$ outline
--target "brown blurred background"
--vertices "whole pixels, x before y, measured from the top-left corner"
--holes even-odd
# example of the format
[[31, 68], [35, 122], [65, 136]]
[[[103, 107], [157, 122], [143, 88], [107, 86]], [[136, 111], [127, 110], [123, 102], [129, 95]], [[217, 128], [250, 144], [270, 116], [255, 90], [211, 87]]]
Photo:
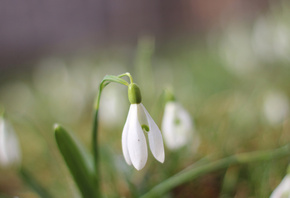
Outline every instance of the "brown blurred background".
[[223, 21], [240, 18], [251, 20], [257, 14], [263, 12], [268, 5], [268, 1], [262, 0], [227, 0], [213, 1], [195, 0], [177, 1], [173, 0], [163, 1], [158, 0], [138, 1], [129, 0], [125, 1], [99, 0], [51, 0], [47, 1], [27, 0], [2, 0], [0, 3], [0, 64], [1, 68], [14, 66], [25, 61], [49, 54], [72, 52], [76, 50], [91, 49], [98, 49], [114, 45], [135, 45], [138, 37], [145, 35], [153, 35], [156, 39], [157, 43], [163, 43], [168, 40], [186, 38], [202, 34], [207, 31], [213, 28], [219, 27]]

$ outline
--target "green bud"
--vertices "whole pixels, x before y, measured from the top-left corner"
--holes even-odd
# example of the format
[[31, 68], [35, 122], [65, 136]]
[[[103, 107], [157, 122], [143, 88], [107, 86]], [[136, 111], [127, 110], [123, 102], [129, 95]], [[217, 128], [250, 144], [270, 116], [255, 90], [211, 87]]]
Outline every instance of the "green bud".
[[174, 101], [176, 100], [174, 95], [172, 91], [170, 89], [166, 89], [164, 92], [164, 96], [165, 102], [169, 102]]
[[132, 83], [128, 86], [128, 97], [131, 104], [137, 104], [141, 103], [142, 99], [140, 90], [138, 86], [136, 85], [138, 84]]

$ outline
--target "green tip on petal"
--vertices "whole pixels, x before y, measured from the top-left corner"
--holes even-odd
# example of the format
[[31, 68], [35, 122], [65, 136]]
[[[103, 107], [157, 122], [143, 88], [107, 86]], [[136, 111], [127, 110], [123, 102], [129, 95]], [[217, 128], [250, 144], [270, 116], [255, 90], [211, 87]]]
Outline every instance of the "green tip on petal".
[[141, 126], [144, 131], [149, 132], [149, 130], [150, 130], [148, 125], [143, 124], [142, 126]]
[[141, 103], [142, 99], [140, 90], [138, 86], [136, 85], [138, 84], [132, 83], [128, 86], [128, 97], [131, 104], [137, 104]]
[[181, 124], [181, 120], [178, 118], [177, 117], [174, 121], [175, 126], [176, 125], [180, 125]]

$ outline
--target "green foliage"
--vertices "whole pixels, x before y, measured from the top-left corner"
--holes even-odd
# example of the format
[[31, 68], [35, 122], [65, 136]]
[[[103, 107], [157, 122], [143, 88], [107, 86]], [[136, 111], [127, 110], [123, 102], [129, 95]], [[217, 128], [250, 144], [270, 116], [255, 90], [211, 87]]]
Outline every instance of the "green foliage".
[[89, 163], [88, 159], [86, 159], [84, 153], [80, 147], [80, 146], [71, 136], [65, 129], [58, 125], [55, 125], [55, 137], [59, 150], [63, 157], [67, 166], [69, 169], [71, 174], [83, 197], [90, 197], [94, 198], [98, 197], [98, 193], [94, 185], [95, 183], [94, 171], [92, 169]]

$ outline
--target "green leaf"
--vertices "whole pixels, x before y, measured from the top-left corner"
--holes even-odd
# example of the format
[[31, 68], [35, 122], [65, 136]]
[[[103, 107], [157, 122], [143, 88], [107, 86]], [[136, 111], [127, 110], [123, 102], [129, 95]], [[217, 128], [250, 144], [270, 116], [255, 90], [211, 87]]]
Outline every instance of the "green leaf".
[[198, 177], [209, 173], [218, 170], [226, 168], [232, 165], [236, 165], [262, 161], [271, 161], [271, 160], [289, 156], [290, 154], [290, 144], [281, 147], [276, 149], [265, 151], [257, 151], [233, 155], [219, 160], [207, 162], [208, 161], [202, 161], [196, 165], [192, 165], [192, 166], [170, 177], [157, 185], [140, 197], [143, 198], [155, 198], [159, 197], [180, 185], [190, 181]]
[[81, 193], [84, 198], [90, 197], [91, 198], [95, 198], [99, 197], [95, 185], [97, 181], [96, 180], [95, 174], [89, 162], [86, 157], [85, 151], [81, 147], [81, 145], [77, 143], [67, 131], [59, 125], [55, 125], [55, 137], [60, 153], [61, 153], [72, 176]]

